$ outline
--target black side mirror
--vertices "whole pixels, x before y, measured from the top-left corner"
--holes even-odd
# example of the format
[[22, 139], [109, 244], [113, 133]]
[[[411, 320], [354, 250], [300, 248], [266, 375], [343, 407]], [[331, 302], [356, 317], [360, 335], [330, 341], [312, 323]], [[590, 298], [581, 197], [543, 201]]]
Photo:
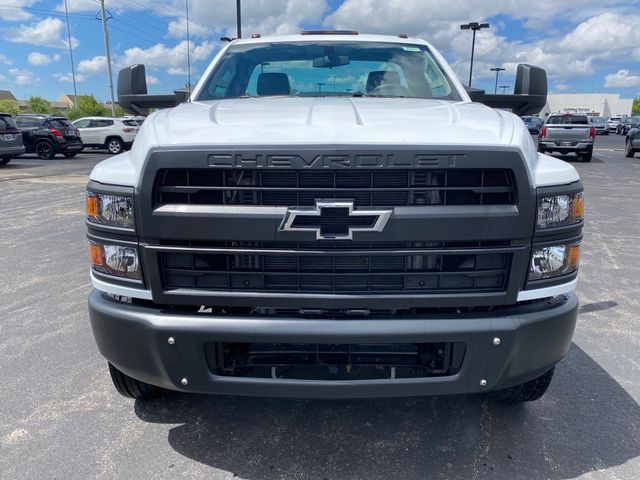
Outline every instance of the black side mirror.
[[157, 95], [149, 95], [147, 90], [145, 66], [141, 64], [137, 64], [123, 69], [119, 72], [117, 89], [118, 93], [118, 103], [126, 112], [135, 115], [140, 115], [147, 116], [152, 108], [172, 108], [178, 104], [188, 100], [188, 92], [181, 91], [177, 91], [173, 94]]
[[515, 84], [514, 93], [516, 95], [525, 95], [546, 96], [548, 92], [548, 85], [546, 71], [543, 69], [532, 65], [524, 64], [520, 64], [517, 68], [516, 80]]

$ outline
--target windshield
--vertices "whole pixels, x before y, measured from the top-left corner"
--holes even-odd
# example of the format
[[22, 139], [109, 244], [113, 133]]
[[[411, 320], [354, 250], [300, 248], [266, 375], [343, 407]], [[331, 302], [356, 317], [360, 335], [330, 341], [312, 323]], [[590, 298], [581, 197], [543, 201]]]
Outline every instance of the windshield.
[[433, 98], [453, 100], [461, 100], [450, 80], [426, 47], [422, 45], [368, 42], [336, 42], [320, 41], [261, 44], [243, 44], [230, 46], [206, 82], [197, 99], [206, 100], [242, 97], [287, 96], [359, 96]]
[[601, 124], [605, 123], [605, 119], [602, 117], [589, 117], [589, 122], [593, 124]]

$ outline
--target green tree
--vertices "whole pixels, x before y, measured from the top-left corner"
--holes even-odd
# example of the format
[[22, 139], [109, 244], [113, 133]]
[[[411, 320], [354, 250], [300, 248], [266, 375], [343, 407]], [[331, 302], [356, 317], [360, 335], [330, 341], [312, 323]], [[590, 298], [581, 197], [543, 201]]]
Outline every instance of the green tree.
[[93, 95], [83, 95], [77, 97], [77, 108], [70, 108], [67, 112], [68, 118], [72, 120], [87, 116], [107, 116], [111, 113], [104, 105], [97, 101]]
[[0, 100], [0, 112], [5, 113], [12, 115], [16, 115], [20, 113], [20, 111], [17, 102], [14, 100], [9, 99]]
[[633, 99], [632, 110], [632, 115], [640, 115], [640, 97]]
[[115, 109], [117, 118], [118, 117], [122, 117], [126, 115], [127, 115], [120, 105], [116, 105]]
[[51, 114], [53, 111], [50, 102], [49, 102], [41, 97], [35, 96], [31, 96], [28, 101], [28, 109], [30, 113], [39, 114]]

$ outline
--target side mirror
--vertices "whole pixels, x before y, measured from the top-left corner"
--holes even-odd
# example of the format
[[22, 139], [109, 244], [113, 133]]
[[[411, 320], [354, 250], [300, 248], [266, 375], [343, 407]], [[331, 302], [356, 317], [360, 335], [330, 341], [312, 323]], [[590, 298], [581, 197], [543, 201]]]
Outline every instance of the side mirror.
[[534, 66], [526, 64], [520, 64], [517, 68], [516, 81], [515, 83], [514, 94], [519, 95], [527, 95], [546, 96], [548, 92], [548, 85], [546, 72], [544, 69]]
[[149, 95], [147, 90], [145, 65], [139, 64], [122, 69], [119, 73], [117, 86], [118, 96], [118, 103], [126, 112], [135, 115], [140, 115], [147, 116], [152, 108], [171, 108], [183, 102], [188, 100], [188, 92], [177, 91], [173, 94], [155, 95]]
[[[479, 93], [476, 89], [467, 89], [472, 100], [482, 103], [493, 108], [501, 108], [508, 109], [519, 116], [538, 114], [545, 106], [547, 99], [547, 92], [548, 86], [546, 73], [544, 69], [535, 66], [524, 64], [520, 64], [517, 68], [516, 80], [514, 90], [514, 94], [493, 94]], [[470, 90], [476, 90], [475, 92], [470, 92]]]

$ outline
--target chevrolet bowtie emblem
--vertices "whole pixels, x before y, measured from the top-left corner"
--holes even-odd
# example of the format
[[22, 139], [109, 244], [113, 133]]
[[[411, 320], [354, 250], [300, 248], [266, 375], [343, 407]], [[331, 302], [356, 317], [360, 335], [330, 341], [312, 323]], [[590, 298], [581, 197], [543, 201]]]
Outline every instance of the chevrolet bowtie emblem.
[[315, 207], [305, 208], [288, 209], [279, 227], [279, 231], [304, 232], [315, 232], [317, 240], [352, 240], [354, 232], [381, 232], [394, 210], [355, 210], [353, 200], [316, 200]]

